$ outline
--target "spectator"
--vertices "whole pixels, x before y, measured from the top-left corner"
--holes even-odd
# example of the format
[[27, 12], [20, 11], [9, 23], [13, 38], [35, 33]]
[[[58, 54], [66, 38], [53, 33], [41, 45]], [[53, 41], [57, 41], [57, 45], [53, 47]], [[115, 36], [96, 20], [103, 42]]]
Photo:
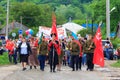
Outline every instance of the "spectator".
[[118, 59], [120, 59], [120, 46], [117, 50]]
[[2, 46], [0, 46], [0, 55], [3, 55], [4, 50]]
[[106, 41], [105, 46], [105, 50], [106, 50], [105, 54], [107, 59], [110, 60], [110, 51], [109, 53], [110, 45], [110, 41], [108, 41], [110, 40]]
[[118, 53], [117, 50], [114, 49], [113, 59], [116, 60], [117, 60], [119, 56], [118, 57]]

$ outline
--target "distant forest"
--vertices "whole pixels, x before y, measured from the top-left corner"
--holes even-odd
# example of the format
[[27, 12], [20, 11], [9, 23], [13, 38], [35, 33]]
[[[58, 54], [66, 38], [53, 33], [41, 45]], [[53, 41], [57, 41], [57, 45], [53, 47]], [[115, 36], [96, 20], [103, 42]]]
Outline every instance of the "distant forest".
[[[10, 22], [12, 22], [14, 20], [20, 22], [22, 18], [22, 20], [24, 25], [28, 26], [29, 27], [38, 27], [40, 25], [51, 27], [52, 19], [51, 20], [52, 12], [54, 11], [56, 15], [57, 19], [57, 24], [60, 25], [65, 23], [68, 22], [70, 17], [72, 18], [72, 22], [73, 22], [77, 23], [81, 25], [81, 24], [92, 23], [93, 20], [93, 23], [98, 23], [103, 20], [104, 26], [106, 26], [106, 0], [9, 0], [10, 2], [10, 7], [9, 5], [10, 10], [9, 17]], [[117, 25], [120, 20], [120, 15], [119, 17], [120, 9], [120, 0], [110, 0], [110, 9], [113, 9], [111, 8], [116, 7], [116, 9], [110, 13], [111, 25], [111, 31], [115, 31]], [[0, 0], [0, 28], [2, 28], [2, 26], [6, 24], [6, 20], [7, 0]], [[105, 31], [104, 29], [103, 31]]]

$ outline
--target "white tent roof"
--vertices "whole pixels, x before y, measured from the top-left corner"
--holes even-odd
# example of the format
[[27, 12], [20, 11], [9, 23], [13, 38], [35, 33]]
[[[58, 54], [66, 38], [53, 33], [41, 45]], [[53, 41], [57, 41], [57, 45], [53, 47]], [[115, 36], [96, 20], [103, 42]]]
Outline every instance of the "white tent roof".
[[72, 22], [69, 22], [62, 25], [63, 28], [64, 26], [64, 28], [69, 30], [75, 33], [76, 33], [80, 30], [85, 29], [85, 28], [77, 24]]

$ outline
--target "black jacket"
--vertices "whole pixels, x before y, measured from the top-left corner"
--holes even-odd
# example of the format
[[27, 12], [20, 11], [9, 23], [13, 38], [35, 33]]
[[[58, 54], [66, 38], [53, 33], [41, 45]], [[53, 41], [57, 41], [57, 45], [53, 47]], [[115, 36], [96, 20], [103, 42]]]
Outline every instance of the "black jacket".
[[[32, 54], [32, 51], [29, 43], [27, 42], [26, 41], [27, 48], [27, 52], [28, 54]], [[22, 41], [18, 46], [18, 49], [20, 55], [21, 53], [21, 49]]]

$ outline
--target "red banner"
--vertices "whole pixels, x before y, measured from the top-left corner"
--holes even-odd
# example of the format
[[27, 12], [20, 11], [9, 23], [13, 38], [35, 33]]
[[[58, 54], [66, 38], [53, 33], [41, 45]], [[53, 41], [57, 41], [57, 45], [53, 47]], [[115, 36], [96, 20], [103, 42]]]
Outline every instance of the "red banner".
[[96, 46], [95, 51], [94, 49], [94, 54], [93, 63], [101, 66], [102, 67], [104, 67], [104, 57], [102, 45], [102, 42], [101, 38], [102, 38], [100, 27], [98, 27], [98, 29], [94, 38], [94, 42]]

